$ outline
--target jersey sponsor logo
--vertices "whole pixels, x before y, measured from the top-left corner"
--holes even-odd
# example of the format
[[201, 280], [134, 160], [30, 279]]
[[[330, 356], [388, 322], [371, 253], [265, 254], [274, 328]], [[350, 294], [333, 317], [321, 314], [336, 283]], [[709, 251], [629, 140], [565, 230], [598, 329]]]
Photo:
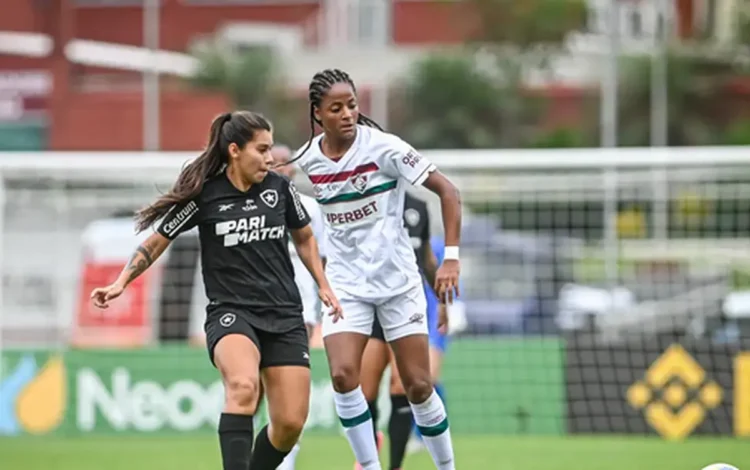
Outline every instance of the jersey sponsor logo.
[[168, 214], [169, 220], [163, 225], [163, 232], [167, 235], [171, 235], [175, 233], [195, 215], [198, 211], [198, 206], [196, 202], [191, 201], [179, 211], [173, 214]]
[[217, 223], [215, 226], [215, 235], [224, 237], [224, 246], [229, 247], [252, 242], [269, 240], [280, 239], [286, 236], [286, 227], [281, 225], [266, 227], [266, 215], [255, 216]]
[[218, 211], [221, 212], [225, 212], [230, 210], [234, 207], [234, 203], [229, 203], [231, 204], [223, 204], [219, 205], [219, 207]]
[[257, 205], [255, 203], [254, 199], [246, 199], [245, 204], [242, 208], [242, 210], [247, 212], [250, 211], [255, 210], [257, 209]]
[[333, 182], [335, 183], [319, 184], [313, 184], [313, 192], [314, 196], [318, 201], [325, 200], [331, 196], [344, 188], [347, 184], [347, 182]]
[[301, 202], [299, 194], [295, 185], [291, 181], [289, 184], [289, 190], [291, 194], [293, 202], [294, 207], [297, 215], [297, 218], [301, 221], [305, 219], [305, 212]]
[[278, 200], [278, 192], [274, 189], [267, 189], [260, 194], [261, 199], [269, 208], [273, 208], [277, 206]]
[[413, 227], [417, 226], [419, 223], [421, 218], [419, 212], [414, 209], [410, 208], [405, 211], [404, 215], [405, 221], [406, 219], [407, 224]]
[[421, 161], [422, 157], [419, 153], [412, 149], [407, 154], [403, 156], [401, 160], [403, 164], [408, 166], [412, 168], [416, 168], [420, 161]]
[[375, 214], [378, 212], [378, 207], [376, 201], [371, 201], [353, 210], [341, 212], [330, 212], [325, 215], [330, 225], [340, 225], [359, 221]]

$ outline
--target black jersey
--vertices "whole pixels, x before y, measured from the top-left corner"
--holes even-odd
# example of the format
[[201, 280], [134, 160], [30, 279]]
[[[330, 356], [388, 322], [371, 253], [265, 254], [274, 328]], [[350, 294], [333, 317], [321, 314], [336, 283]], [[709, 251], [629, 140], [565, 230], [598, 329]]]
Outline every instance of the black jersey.
[[414, 248], [418, 266], [424, 272], [425, 261], [424, 256], [424, 245], [430, 243], [430, 225], [428, 208], [425, 202], [412, 196], [407, 192], [405, 197], [404, 218], [404, 222], [409, 234], [412, 246]]
[[243, 307], [252, 314], [251, 320], [255, 326], [269, 332], [285, 332], [302, 322], [302, 304], [289, 254], [287, 230], [303, 228], [311, 221], [293, 184], [284, 176], [270, 172], [261, 183], [254, 185], [245, 193], [237, 189], [224, 173], [207, 181], [198, 197], [186, 203], [173, 207], [158, 227], [158, 233], [172, 240], [182, 232], [198, 226], [203, 276], [206, 294], [211, 306], [226, 304]]

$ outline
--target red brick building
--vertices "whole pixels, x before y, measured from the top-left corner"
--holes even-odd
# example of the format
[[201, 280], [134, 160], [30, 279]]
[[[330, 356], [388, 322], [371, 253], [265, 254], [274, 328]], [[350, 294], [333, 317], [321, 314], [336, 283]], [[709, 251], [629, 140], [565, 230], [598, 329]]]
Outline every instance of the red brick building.
[[[98, 150], [137, 149], [142, 147], [142, 92], [137, 73], [74, 64], [67, 60], [64, 47], [72, 40], [78, 39], [137, 46], [143, 45], [143, 0], [3, 0], [0, 31], [40, 33], [52, 39], [51, 53], [40, 57], [27, 57], [5, 54], [0, 46], [0, 74], [21, 71], [33, 71], [51, 76], [51, 90], [43, 96], [29, 96], [21, 101], [24, 107], [45, 109], [48, 120], [46, 146], [58, 150]], [[193, 39], [202, 35], [210, 35], [228, 21], [278, 24], [300, 26], [309, 45], [319, 37], [319, 17], [323, 1], [311, 0], [287, 1], [256, 1], [161, 0], [160, 49], [185, 52]], [[467, 35], [469, 16], [457, 3], [441, 0], [393, 0], [390, 29], [395, 45], [420, 45], [462, 42]], [[161, 147], [166, 150], [190, 150], [202, 147], [206, 127], [211, 117], [229, 106], [224, 97], [216, 94], [198, 93], [166, 79], [161, 94]], [[683, 14], [680, 30], [686, 33], [693, 21]], [[692, 5], [692, 0], [677, 0], [680, 5]]]

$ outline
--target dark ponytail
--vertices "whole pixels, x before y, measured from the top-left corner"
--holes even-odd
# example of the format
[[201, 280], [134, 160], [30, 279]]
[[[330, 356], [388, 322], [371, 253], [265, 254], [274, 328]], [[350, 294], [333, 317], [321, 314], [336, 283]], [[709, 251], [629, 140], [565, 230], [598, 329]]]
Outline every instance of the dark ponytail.
[[203, 153], [183, 168], [170, 191], [158, 198], [155, 202], [136, 213], [136, 231], [140, 232], [146, 229], [162, 218], [176, 205], [185, 203], [199, 195], [206, 180], [220, 173], [228, 162], [228, 148], [231, 143], [235, 143], [241, 150], [253, 138], [256, 130], [264, 130], [271, 131], [271, 123], [260, 114], [244, 111], [232, 113], [224, 113], [215, 118], [210, 127], [209, 141]]
[[[337, 69], [327, 69], [315, 74], [309, 86], [309, 111], [310, 137], [306, 147], [295, 157], [284, 164], [290, 164], [301, 158], [309, 149], [315, 136], [315, 123], [321, 124], [315, 117], [314, 109], [320, 107], [322, 99], [326, 95], [333, 85], [340, 83], [345, 83], [351, 86], [352, 90], [356, 93], [356, 88], [354, 83], [350, 76], [344, 71]], [[359, 113], [357, 123], [363, 125], [375, 128], [382, 131], [385, 131], [378, 123], [363, 113]]]

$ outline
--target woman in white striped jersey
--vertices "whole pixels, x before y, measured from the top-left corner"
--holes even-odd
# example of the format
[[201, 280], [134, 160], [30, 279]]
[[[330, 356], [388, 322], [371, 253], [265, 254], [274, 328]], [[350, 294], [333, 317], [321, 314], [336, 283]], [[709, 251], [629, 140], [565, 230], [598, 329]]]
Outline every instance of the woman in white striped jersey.
[[324, 314], [322, 328], [335, 394], [336, 408], [357, 461], [364, 470], [381, 469], [368, 406], [359, 383], [362, 353], [372, 331], [373, 319], [377, 315], [387, 340], [392, 348], [415, 419], [437, 468], [443, 470], [456, 469], [445, 407], [433, 388], [429, 366], [426, 303], [422, 282], [408, 234], [403, 224], [404, 198], [407, 184], [424, 186], [440, 197], [445, 231], [446, 249], [445, 260], [436, 273], [436, 292], [443, 303], [450, 303], [457, 292], [459, 269], [458, 251], [461, 214], [459, 194], [454, 185], [412, 147], [396, 136], [386, 133], [373, 121], [359, 111], [355, 85], [347, 73], [335, 69], [322, 71], [314, 76], [309, 88], [311, 131], [318, 123], [324, 132], [310, 140], [294, 159], [311, 180], [326, 222], [326, 274], [341, 303], [343, 316], [335, 322]]

